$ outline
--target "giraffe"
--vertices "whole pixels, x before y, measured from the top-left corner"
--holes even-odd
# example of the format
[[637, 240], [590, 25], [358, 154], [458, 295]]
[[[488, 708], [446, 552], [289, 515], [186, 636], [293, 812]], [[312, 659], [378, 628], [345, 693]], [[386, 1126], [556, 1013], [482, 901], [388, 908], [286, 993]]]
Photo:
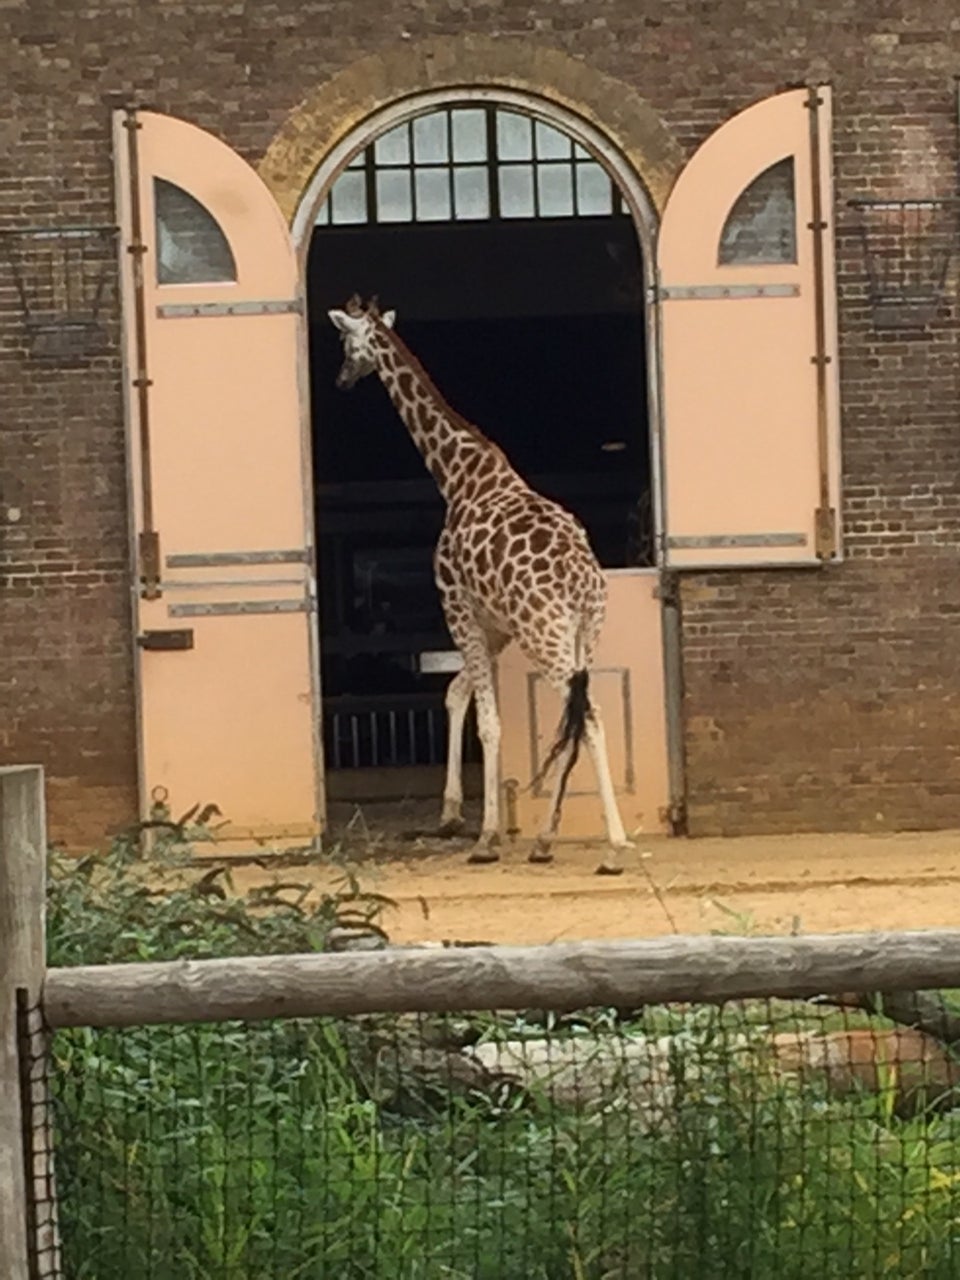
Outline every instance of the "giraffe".
[[601, 719], [588, 694], [589, 671], [606, 604], [606, 583], [582, 525], [567, 511], [530, 488], [511, 465], [502, 450], [451, 408], [394, 328], [396, 311], [380, 312], [375, 299], [364, 306], [355, 294], [344, 308], [327, 312], [341, 336], [344, 359], [335, 383], [344, 390], [375, 370], [446, 501], [446, 518], [434, 553], [434, 574], [450, 633], [463, 658], [463, 667], [451, 680], [445, 699], [449, 725], [448, 756], [440, 831], [449, 836], [462, 830], [462, 742], [464, 722], [471, 698], [475, 699], [484, 766], [482, 831], [468, 858], [474, 864], [499, 860], [499, 767], [500, 723], [495, 697], [494, 660], [514, 640], [533, 665], [565, 699], [560, 729], [535, 782], [559, 762], [546, 821], [529, 855], [532, 862], [550, 862], [566, 785], [584, 739], [592, 758], [604, 812], [608, 849], [597, 874], [620, 874], [617, 853], [629, 847], [614, 794]]

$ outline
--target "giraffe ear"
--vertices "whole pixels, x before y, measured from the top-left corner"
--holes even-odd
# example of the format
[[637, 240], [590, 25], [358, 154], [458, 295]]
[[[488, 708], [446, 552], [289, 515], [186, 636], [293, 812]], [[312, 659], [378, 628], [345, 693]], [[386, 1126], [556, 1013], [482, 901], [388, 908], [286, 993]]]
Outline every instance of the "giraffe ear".
[[357, 318], [352, 317], [342, 310], [330, 310], [327, 315], [335, 327], [342, 333], [349, 333], [357, 330], [360, 326], [360, 322]]
[[396, 309], [392, 309], [382, 314], [381, 319], [383, 324], [389, 329], [393, 328], [396, 318]]

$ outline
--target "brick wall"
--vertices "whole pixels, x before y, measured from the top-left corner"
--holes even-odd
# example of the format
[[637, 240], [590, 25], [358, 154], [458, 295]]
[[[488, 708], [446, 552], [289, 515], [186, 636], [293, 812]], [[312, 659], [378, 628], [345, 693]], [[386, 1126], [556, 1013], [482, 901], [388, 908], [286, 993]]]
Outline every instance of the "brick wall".
[[[0, 228], [53, 220], [101, 224], [114, 219], [108, 104], [124, 96], [192, 120], [219, 134], [255, 162], [295, 103], [339, 68], [398, 39], [470, 32], [551, 44], [632, 85], [652, 102], [687, 151], [746, 103], [796, 82], [825, 78], [834, 84], [842, 335], [847, 561], [827, 571], [700, 575], [684, 580], [685, 686], [691, 829], [697, 831], [951, 824], [960, 802], [956, 544], [960, 511], [958, 329], [951, 309], [922, 337], [878, 336], [864, 307], [862, 269], [845, 202], [855, 195], [946, 193], [957, 187], [955, 74], [960, 73], [960, 21], [950, 0], [849, 0], [757, 6], [730, 0], [575, 0], [358, 0], [349, 6], [321, 0], [167, 2], [0, 0]], [[135, 771], [122, 421], [116, 330], [108, 352], [76, 368], [49, 368], [25, 358], [9, 273], [0, 269], [0, 759], [42, 761], [50, 770], [53, 835], [89, 843], [133, 815]]]

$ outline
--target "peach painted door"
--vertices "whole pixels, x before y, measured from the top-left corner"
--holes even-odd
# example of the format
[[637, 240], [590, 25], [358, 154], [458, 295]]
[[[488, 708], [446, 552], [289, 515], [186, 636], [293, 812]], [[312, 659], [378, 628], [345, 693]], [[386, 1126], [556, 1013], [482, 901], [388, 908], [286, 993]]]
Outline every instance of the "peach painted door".
[[828, 88], [790, 90], [754, 104], [721, 126], [693, 155], [669, 195], [659, 236], [657, 297], [660, 311], [664, 557], [669, 568], [820, 563], [837, 557], [840, 459], [831, 167], [831, 96]]
[[[656, 569], [606, 570], [608, 588], [607, 613], [591, 675], [590, 693], [602, 714], [614, 787], [627, 834], [656, 834], [668, 831], [669, 785], [661, 602]], [[498, 659], [498, 694], [502, 725], [501, 771], [504, 827], [526, 840], [535, 835], [546, 821], [552, 778], [536, 790], [527, 790], [555, 738], [562, 710], [561, 700], [514, 645]], [[599, 840], [604, 836], [603, 812], [590, 756], [585, 750], [570, 776], [559, 833], [559, 839]]]
[[195, 806], [217, 806], [210, 822], [234, 846], [312, 843], [322, 821], [315, 654], [316, 594], [306, 492], [301, 380], [303, 305], [297, 261], [286, 225], [270, 193], [250, 166], [220, 140], [184, 121], [144, 111], [117, 113], [115, 135], [123, 255], [131, 491], [134, 528], [141, 788], [144, 816], [158, 805], [177, 818]]

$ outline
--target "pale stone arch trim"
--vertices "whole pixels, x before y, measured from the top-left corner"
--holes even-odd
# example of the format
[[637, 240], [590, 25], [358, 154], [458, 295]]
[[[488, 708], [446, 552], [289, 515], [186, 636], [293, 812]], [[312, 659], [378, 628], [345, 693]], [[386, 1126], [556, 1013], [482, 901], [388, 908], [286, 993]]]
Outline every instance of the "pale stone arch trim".
[[631, 201], [638, 228], [649, 250], [655, 221], [684, 162], [684, 154], [652, 106], [631, 87], [558, 50], [518, 40], [470, 35], [399, 44], [350, 65], [316, 90], [288, 116], [260, 162], [259, 171], [289, 223], [307, 226], [337, 170], [384, 127], [457, 96], [509, 101], [511, 97], [533, 112], [542, 103], [542, 116], [566, 130], [601, 157]]

